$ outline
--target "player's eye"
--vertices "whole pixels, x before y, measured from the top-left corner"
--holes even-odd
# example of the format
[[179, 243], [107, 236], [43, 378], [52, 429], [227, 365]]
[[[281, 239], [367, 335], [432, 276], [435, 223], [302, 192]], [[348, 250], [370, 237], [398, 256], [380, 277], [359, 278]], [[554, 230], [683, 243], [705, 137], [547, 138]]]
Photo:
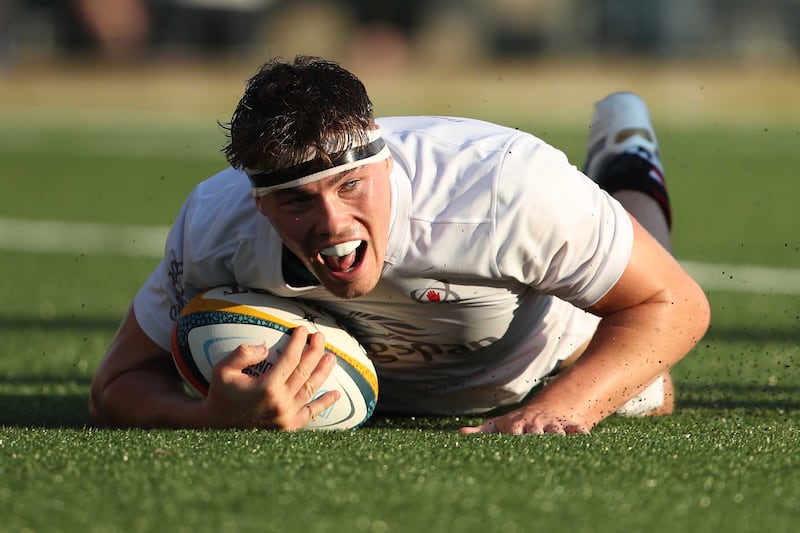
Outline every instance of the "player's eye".
[[350, 191], [356, 188], [358, 185], [360, 181], [359, 179], [352, 179], [343, 183], [341, 187], [341, 190], [345, 192]]

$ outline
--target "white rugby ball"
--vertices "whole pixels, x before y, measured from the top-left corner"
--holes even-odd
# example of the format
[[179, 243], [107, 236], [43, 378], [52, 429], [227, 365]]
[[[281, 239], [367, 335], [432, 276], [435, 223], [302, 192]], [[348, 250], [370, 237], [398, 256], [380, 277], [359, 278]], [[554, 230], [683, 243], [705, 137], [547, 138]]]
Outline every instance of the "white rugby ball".
[[200, 397], [207, 395], [213, 366], [243, 344], [266, 345], [269, 350], [267, 359], [242, 371], [247, 374], [258, 375], [270, 369], [274, 360], [282, 353], [294, 327], [305, 326], [310, 333], [323, 332], [325, 339], [325, 350], [337, 355], [337, 364], [315, 397], [333, 389], [340, 392], [340, 399], [306, 425], [305, 429], [350, 429], [362, 425], [373, 413], [378, 397], [378, 381], [374, 367], [360, 343], [338, 324], [334, 317], [321, 309], [296, 299], [282, 298], [262, 292], [234, 287], [218, 287], [201, 294], [188, 302], [174, 326], [172, 340], [172, 355], [179, 373], [193, 395]]

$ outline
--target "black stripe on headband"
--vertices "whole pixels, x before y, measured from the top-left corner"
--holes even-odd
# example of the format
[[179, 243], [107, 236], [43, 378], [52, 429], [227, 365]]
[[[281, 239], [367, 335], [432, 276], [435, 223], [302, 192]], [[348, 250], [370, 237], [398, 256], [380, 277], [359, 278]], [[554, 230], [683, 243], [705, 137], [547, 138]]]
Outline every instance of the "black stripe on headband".
[[267, 172], [252, 174], [248, 176], [253, 187], [270, 187], [284, 184], [321, 171], [371, 157], [379, 153], [384, 148], [385, 142], [381, 137], [367, 144], [351, 148], [333, 156], [329, 162], [319, 157], [296, 165], [272, 172]]

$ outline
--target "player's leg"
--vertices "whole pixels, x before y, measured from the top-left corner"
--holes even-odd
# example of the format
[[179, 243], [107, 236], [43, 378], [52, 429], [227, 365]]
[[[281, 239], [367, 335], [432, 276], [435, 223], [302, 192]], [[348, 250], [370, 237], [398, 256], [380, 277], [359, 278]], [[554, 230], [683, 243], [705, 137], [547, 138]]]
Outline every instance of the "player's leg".
[[618, 92], [610, 95], [596, 103], [592, 118], [584, 172], [592, 179], [621, 202], [632, 215], [667, 249], [671, 249], [670, 231], [671, 221], [671, 212], [657, 140], [646, 104], [639, 96], [629, 92]]
[[[584, 171], [590, 178], [616, 198], [666, 249], [671, 251], [671, 212], [657, 140], [648, 109], [644, 101], [638, 95], [628, 92], [619, 92], [610, 95], [596, 103], [592, 118]], [[644, 391], [625, 405], [618, 413], [630, 416], [669, 414], [674, 410], [674, 388], [670, 373], [666, 372]]]

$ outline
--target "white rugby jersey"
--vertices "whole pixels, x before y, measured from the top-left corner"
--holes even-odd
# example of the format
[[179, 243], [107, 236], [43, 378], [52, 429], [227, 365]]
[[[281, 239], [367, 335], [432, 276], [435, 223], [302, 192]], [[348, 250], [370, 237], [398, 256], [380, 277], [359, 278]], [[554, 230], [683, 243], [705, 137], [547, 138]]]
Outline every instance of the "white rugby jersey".
[[380, 380], [379, 409], [422, 414], [473, 414], [518, 401], [591, 335], [598, 319], [579, 309], [595, 303], [617, 282], [629, 260], [633, 238], [632, 225], [623, 207], [576, 169], [561, 152], [528, 133], [476, 120], [444, 117], [396, 117], [377, 120], [394, 160], [392, 175], [392, 222], [383, 275], [373, 292], [351, 300], [337, 299], [321, 286], [292, 286], [284, 277], [282, 242], [267, 218], [256, 211], [247, 175], [230, 168], [199, 184], [186, 200], [167, 239], [164, 257], [133, 300], [138, 323], [155, 342], [169, 351], [172, 324], [188, 300], [207, 288], [230, 284], [266, 290], [277, 295], [314, 300], [336, 313], [365, 346], [375, 364]]

